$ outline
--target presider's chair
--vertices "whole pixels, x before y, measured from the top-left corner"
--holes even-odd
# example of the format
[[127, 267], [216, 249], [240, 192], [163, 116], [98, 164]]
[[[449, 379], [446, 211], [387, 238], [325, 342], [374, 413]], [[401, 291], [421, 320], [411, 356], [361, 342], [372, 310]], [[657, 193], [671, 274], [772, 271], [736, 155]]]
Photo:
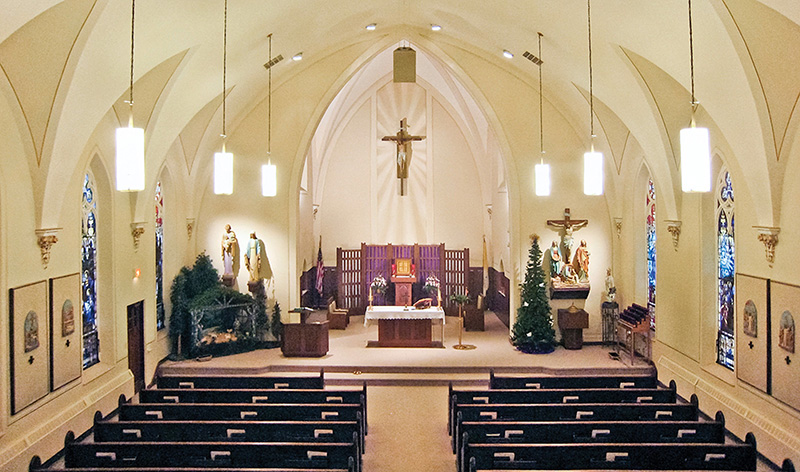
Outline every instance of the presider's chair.
[[337, 308], [335, 299], [332, 299], [328, 306], [327, 318], [329, 322], [329, 329], [346, 329], [349, 323], [348, 310], [346, 309]]

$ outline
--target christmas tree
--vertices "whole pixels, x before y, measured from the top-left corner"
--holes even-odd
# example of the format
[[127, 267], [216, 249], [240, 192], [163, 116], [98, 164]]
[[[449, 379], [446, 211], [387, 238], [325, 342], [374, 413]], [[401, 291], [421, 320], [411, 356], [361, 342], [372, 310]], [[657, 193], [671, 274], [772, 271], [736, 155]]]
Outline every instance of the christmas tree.
[[545, 274], [541, 264], [542, 254], [540, 249], [537, 235], [533, 235], [524, 282], [521, 286], [521, 304], [517, 311], [517, 316], [512, 332], [511, 342], [521, 351], [528, 353], [548, 353], [553, 351], [556, 344], [550, 305], [546, 291]]

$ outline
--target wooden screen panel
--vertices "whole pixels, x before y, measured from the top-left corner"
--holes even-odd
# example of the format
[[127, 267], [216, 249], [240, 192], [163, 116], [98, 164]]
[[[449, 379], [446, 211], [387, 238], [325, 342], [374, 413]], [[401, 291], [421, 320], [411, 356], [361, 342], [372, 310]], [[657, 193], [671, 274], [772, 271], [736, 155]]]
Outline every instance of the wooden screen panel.
[[468, 290], [469, 266], [469, 248], [461, 250], [444, 250], [444, 277], [442, 291], [443, 300], [446, 307], [455, 306], [449, 299], [454, 294], [466, 294]]
[[418, 280], [423, 286], [428, 276], [435, 275], [441, 282], [443, 278], [441, 267], [441, 255], [445, 245], [441, 244], [442, 245], [418, 245], [418, 261], [417, 268]]
[[362, 269], [361, 263], [362, 253], [361, 249], [347, 249], [337, 248], [337, 269], [338, 285], [337, 290], [337, 307], [346, 309], [358, 307], [361, 303], [362, 291], [361, 292]]
[[[385, 245], [367, 245], [362, 243], [362, 293], [361, 306], [368, 306], [369, 287], [376, 276], [381, 275], [390, 284], [391, 270], [391, 262], [389, 256], [389, 250], [391, 246]], [[385, 296], [377, 294], [373, 294], [375, 304], [382, 305], [386, 303]]]

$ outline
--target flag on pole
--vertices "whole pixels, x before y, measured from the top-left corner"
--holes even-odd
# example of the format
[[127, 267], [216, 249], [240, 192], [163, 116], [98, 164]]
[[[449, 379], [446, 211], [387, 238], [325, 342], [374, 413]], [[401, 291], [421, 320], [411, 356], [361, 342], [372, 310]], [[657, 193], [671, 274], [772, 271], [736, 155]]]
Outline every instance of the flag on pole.
[[315, 287], [321, 297], [323, 294], [324, 265], [323, 258], [321, 248], [321, 241], [322, 239], [320, 234], [320, 239], [318, 252], [316, 270], [316, 283]]

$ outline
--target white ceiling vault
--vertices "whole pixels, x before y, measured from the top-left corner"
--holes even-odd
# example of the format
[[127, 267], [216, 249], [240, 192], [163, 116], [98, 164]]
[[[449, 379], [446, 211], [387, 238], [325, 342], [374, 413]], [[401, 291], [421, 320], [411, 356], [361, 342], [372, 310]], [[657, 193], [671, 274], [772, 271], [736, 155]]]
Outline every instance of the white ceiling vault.
[[[446, 51], [465, 51], [536, 89], [538, 68], [522, 56], [525, 51], [537, 52], [537, 32], [543, 33], [544, 97], [567, 119], [577, 135], [589, 140], [587, 33], [587, 5], [585, 0], [370, 0], [228, 0], [228, 126], [230, 130], [267, 96], [268, 34], [273, 34], [273, 57], [282, 54], [285, 59], [273, 68], [273, 91], [293, 81], [320, 61], [335, 59], [339, 53], [359, 45], [365, 52], [346, 69], [351, 76], [378, 54], [402, 39], [421, 45], [442, 64], [458, 69], [463, 78], [481, 74], [447, 57]], [[34, 179], [53, 180], [60, 170], [49, 167], [50, 157], [78, 160], [94, 130], [112, 108], [118, 113], [128, 86], [130, 42], [130, 1], [121, 0], [0, 0], [0, 86], [10, 107], [15, 108]], [[736, 156], [727, 156], [735, 173], [748, 166], [751, 187], [771, 189], [762, 209], [768, 220], [779, 220], [780, 179], [797, 130], [796, 106], [800, 92], [800, 61], [794, 60], [800, 47], [800, 5], [794, 0], [694, 0], [695, 83], [705, 125], [719, 131]], [[595, 112], [599, 131], [617, 171], [621, 168], [622, 149], [634, 138], [656, 172], [674, 173], [678, 158], [675, 148], [677, 132], [689, 119], [689, 57], [687, 0], [594, 0], [592, 7]], [[190, 175], [199, 175], [197, 154], [217, 145], [221, 124], [223, 0], [136, 0], [136, 124], [146, 127], [148, 157], [162, 162], [175, 144], [179, 142]], [[304, 60], [295, 63], [290, 57], [302, 51]], [[503, 49], [515, 53], [513, 60], [502, 57]], [[370, 22], [378, 25], [374, 31], [364, 29]], [[342, 88], [348, 77], [330, 87]], [[441, 25], [441, 31], [431, 31], [431, 24]], [[335, 97], [337, 89], [324, 96]]]

